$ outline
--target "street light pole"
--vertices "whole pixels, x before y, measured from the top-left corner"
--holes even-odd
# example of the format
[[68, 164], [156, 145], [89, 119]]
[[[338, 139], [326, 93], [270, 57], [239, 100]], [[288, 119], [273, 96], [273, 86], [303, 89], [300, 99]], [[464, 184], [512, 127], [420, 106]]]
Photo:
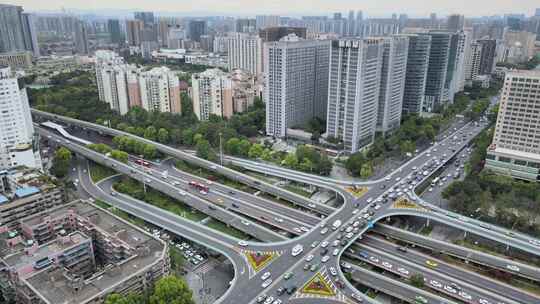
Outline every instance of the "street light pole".
[[223, 157], [222, 140], [222, 134], [223, 133], [219, 132], [219, 136], [220, 150], [220, 165], [223, 166]]

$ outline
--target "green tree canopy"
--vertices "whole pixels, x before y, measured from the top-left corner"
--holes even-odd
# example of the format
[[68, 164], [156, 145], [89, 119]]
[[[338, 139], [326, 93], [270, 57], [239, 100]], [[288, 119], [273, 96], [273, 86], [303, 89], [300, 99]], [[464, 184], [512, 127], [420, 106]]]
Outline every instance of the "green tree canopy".
[[192, 292], [187, 285], [185, 281], [174, 276], [168, 276], [160, 279], [156, 284], [154, 289], [154, 293], [150, 297], [150, 304], [196, 304], [192, 298]]

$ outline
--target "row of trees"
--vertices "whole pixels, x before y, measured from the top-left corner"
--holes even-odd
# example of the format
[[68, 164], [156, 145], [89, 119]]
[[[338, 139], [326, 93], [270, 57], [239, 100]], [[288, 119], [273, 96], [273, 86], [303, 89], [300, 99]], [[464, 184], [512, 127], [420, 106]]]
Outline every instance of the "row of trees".
[[107, 145], [102, 143], [98, 143], [100, 144], [91, 144], [87, 145], [88, 148], [93, 150], [102, 154], [107, 154], [112, 158], [121, 162], [126, 163], [128, 162], [128, 153], [125, 152], [120, 150], [113, 149]]
[[129, 153], [133, 153], [137, 155], [143, 155], [147, 159], [152, 159], [157, 157], [159, 153], [154, 145], [144, 143], [134, 139], [128, 136], [116, 136], [113, 138], [113, 142], [118, 149], [125, 151]]
[[126, 296], [115, 293], [109, 295], [105, 301], [105, 304], [196, 304], [192, 298], [192, 292], [184, 280], [175, 276], [167, 276], [158, 280], [152, 290], [142, 294], [129, 294]]

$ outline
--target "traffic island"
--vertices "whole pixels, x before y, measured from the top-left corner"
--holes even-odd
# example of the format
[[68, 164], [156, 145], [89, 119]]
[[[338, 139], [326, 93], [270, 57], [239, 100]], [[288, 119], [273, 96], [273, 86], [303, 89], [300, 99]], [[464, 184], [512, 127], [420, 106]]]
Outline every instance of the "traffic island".
[[258, 272], [271, 262], [277, 255], [276, 253], [258, 252], [245, 251], [244, 254], [246, 256], [249, 263], [255, 272]]
[[405, 197], [399, 197], [393, 204], [393, 208], [397, 208], [414, 209], [421, 209], [422, 207], [410, 200]]
[[368, 187], [346, 187], [346, 191], [352, 194], [354, 197], [359, 198], [363, 196], [369, 189]]
[[321, 273], [318, 272], [315, 276], [310, 279], [302, 288], [299, 292], [305, 294], [323, 296], [330, 297], [337, 296], [331, 283], [327, 282]]

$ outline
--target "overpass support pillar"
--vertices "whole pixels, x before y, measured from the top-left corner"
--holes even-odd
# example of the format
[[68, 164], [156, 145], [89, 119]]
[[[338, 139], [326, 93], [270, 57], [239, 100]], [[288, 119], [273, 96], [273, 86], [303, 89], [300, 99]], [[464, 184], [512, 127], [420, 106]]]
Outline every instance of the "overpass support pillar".
[[430, 225], [430, 221], [429, 217], [426, 221], [426, 227], [429, 227]]

